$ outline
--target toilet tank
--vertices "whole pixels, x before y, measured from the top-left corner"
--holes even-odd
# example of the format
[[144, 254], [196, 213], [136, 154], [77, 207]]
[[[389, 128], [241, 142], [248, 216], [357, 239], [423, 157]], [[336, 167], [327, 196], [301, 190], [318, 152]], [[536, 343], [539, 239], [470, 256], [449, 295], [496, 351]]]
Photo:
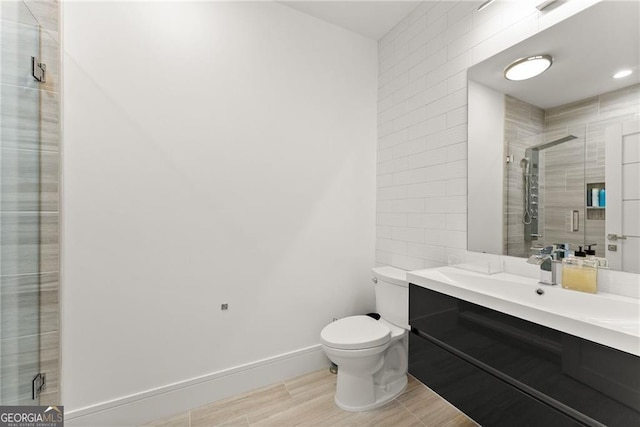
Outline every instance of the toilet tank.
[[376, 311], [386, 320], [396, 325], [405, 329], [409, 329], [408, 320], [408, 283], [406, 279], [406, 271], [393, 267], [387, 266], [372, 268], [376, 302]]

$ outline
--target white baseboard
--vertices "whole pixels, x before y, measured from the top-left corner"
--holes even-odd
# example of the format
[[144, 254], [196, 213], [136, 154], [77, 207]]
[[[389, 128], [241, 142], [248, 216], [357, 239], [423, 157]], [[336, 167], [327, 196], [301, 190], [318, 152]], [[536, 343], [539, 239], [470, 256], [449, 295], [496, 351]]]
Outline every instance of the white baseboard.
[[72, 411], [65, 411], [65, 424], [71, 426], [129, 426], [138, 425], [175, 414], [234, 395], [327, 367], [330, 363], [319, 344], [287, 353], [173, 384]]

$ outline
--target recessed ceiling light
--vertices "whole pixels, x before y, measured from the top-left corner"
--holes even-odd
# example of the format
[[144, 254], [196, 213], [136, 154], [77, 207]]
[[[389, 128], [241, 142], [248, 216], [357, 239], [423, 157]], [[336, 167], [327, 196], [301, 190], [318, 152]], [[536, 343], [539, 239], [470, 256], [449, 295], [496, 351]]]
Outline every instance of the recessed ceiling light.
[[552, 56], [545, 54], [541, 55], [537, 55], [519, 59], [507, 66], [504, 72], [504, 75], [506, 79], [514, 81], [526, 80], [536, 76], [544, 72], [552, 65], [553, 61]]
[[632, 70], [630, 69], [623, 69], [625, 70], [621, 70], [615, 73], [612, 77], [617, 79], [625, 77], [630, 75], [631, 73], [632, 75]]

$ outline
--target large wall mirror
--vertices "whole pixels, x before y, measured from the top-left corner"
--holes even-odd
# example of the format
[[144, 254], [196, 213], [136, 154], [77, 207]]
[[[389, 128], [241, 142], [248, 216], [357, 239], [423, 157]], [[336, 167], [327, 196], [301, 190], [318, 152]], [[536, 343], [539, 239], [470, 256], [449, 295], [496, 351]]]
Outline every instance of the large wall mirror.
[[[569, 243], [572, 250], [590, 244], [598, 257], [607, 257], [612, 269], [640, 273], [640, 2], [612, 2], [599, 3], [470, 68], [468, 74], [469, 83], [468, 250], [525, 257], [541, 247], [556, 243]], [[538, 55], [551, 55], [553, 65], [541, 74], [528, 80], [512, 81], [504, 77], [505, 67], [516, 60]], [[613, 78], [614, 73], [627, 68], [633, 72], [624, 78]]]

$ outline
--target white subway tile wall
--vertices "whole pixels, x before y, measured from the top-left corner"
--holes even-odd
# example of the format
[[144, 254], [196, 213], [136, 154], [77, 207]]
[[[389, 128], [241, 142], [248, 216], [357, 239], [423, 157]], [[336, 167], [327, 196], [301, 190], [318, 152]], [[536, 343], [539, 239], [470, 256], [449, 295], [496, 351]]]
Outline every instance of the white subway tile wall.
[[426, 2], [421, 4], [379, 41], [377, 208], [377, 233], [376, 262], [410, 270], [446, 265], [448, 255], [466, 249], [467, 231], [467, 68], [598, 2], [594, 0], [570, 0], [550, 10], [538, 12], [532, 0], [495, 2], [481, 11], [477, 11], [478, 1], [460, 1]]

